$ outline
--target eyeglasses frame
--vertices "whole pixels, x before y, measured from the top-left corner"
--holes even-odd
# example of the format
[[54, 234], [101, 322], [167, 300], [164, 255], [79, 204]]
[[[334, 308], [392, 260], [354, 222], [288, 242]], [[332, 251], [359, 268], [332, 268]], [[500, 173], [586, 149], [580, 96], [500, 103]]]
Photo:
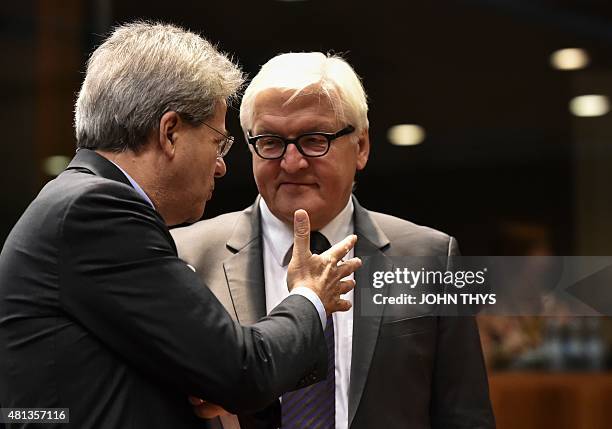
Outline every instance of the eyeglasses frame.
[[[253, 136], [252, 137], [249, 130], [247, 133], [247, 143], [253, 146], [255, 153], [261, 158], [267, 160], [274, 160], [282, 158], [285, 155], [288, 145], [294, 144], [299, 152], [305, 157], [314, 158], [325, 156], [329, 151], [332, 141], [336, 139], [349, 134], [356, 130], [350, 123], [346, 127], [335, 133], [315, 132], [304, 133], [292, 139], [285, 138], [274, 134], [264, 134]], [[265, 137], [272, 137], [277, 138], [283, 141], [284, 145], [283, 151], [279, 156], [272, 158], [268, 158], [263, 156], [258, 152], [256, 144], [257, 140]], [[324, 153], [317, 155], [310, 155], [306, 154], [298, 143], [301, 138], [311, 135], [320, 135], [327, 139], [327, 148]]]
[[217, 150], [217, 157], [222, 158], [227, 155], [235, 140], [233, 136], [224, 133], [213, 127], [205, 122], [201, 122], [206, 126], [219, 134], [224, 137], [224, 140], [218, 145]]

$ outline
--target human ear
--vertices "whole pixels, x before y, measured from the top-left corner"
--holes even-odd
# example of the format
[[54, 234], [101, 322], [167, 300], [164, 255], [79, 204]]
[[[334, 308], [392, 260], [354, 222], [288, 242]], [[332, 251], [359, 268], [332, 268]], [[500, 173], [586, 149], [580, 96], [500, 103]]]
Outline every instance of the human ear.
[[369, 135], [369, 131], [366, 127], [359, 136], [358, 145], [357, 162], [356, 169], [360, 170], [364, 169], [367, 163], [369, 156], [370, 146]]
[[183, 124], [183, 123], [179, 115], [173, 111], [165, 112], [160, 119], [159, 127], [158, 144], [163, 152], [169, 156], [173, 157], [177, 146], [175, 145], [179, 130]]

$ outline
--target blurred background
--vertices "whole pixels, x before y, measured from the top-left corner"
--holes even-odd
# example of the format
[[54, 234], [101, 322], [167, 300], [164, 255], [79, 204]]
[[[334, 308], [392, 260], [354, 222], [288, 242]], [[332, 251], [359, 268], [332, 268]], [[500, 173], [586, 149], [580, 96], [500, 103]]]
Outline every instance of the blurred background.
[[[235, 57], [251, 77], [271, 56], [288, 51], [328, 51], [342, 54], [362, 78], [369, 97], [372, 151], [366, 170], [358, 176], [356, 193], [361, 205], [442, 230], [458, 238], [465, 255], [612, 255], [612, 118], [609, 112], [612, 93], [612, 3], [598, 0], [521, 0], [393, 1], [303, 0], [199, 1], [23, 0], [0, 5], [1, 92], [0, 115], [2, 123], [0, 233], [1, 243], [41, 186], [63, 170], [75, 151], [72, 111], [89, 54], [115, 24], [137, 19], [163, 20], [200, 32]], [[570, 318], [488, 317], [479, 319], [499, 428], [612, 428], [612, 387], [609, 321], [602, 318]], [[227, 127], [238, 141], [226, 159], [229, 173], [217, 183], [213, 200], [207, 206], [206, 217], [245, 208], [253, 202], [257, 192], [250, 170], [250, 156], [240, 130], [236, 107], [228, 112]]]

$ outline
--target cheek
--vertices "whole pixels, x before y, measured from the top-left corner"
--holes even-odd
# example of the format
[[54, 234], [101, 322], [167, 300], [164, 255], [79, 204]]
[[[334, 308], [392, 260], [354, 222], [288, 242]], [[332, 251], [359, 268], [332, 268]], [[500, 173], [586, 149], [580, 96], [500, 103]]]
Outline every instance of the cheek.
[[275, 164], [277, 163], [269, 162], [253, 161], [253, 174], [258, 187], [258, 188], [263, 189], [274, 189], [274, 183], [275, 179], [278, 175], [279, 167]]
[[195, 167], [197, 177], [201, 177], [203, 176], [207, 178], [214, 177], [216, 166], [216, 151], [207, 150], [199, 158]]
[[214, 178], [215, 171], [217, 167], [217, 162], [216, 151], [209, 159], [207, 163], [207, 168], [203, 170], [203, 174], [204, 174], [208, 177]]
[[321, 187], [325, 190], [337, 190], [345, 188], [347, 182], [352, 182], [354, 175], [354, 170], [345, 162], [329, 160], [331, 161], [324, 164], [313, 165], [313, 170], [318, 180]]

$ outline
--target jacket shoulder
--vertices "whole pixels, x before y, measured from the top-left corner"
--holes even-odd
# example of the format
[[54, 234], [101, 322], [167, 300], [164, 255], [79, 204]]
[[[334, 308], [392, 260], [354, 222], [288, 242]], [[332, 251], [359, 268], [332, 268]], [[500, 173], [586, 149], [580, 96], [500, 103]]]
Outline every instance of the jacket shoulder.
[[55, 179], [49, 182], [40, 192], [35, 201], [53, 202], [54, 206], [70, 206], [80, 200], [96, 199], [105, 196], [111, 196], [111, 198], [119, 198], [123, 201], [145, 202], [132, 187], [120, 182], [91, 174], [73, 170], [67, 170]]
[[49, 188], [46, 198], [54, 201], [61, 207], [65, 207], [66, 212], [72, 216], [81, 212], [85, 212], [94, 217], [104, 217], [134, 215], [145, 216], [151, 223], [158, 224], [162, 229], [166, 229], [164, 221], [154, 208], [140, 196], [136, 190], [130, 186], [114, 180], [90, 174], [76, 172], [65, 177], [58, 177], [58, 182]]
[[199, 221], [189, 226], [175, 228], [170, 231], [178, 250], [179, 256], [189, 262], [193, 263], [207, 257], [206, 254], [212, 251], [216, 254], [221, 249], [226, 249], [226, 244], [233, 232], [239, 218], [244, 212], [238, 211], [220, 215], [214, 218]]
[[210, 219], [201, 220], [191, 225], [174, 228], [170, 232], [177, 243], [183, 243], [191, 241], [199, 241], [205, 238], [207, 242], [215, 241], [224, 242], [230, 237], [236, 224], [237, 219], [243, 213], [239, 211], [220, 215]]
[[124, 184], [97, 176], [72, 170], [67, 170], [54, 179], [48, 182], [26, 209], [13, 229], [17, 235], [29, 231], [33, 234], [49, 233], [51, 229], [61, 228], [64, 218], [71, 212], [82, 210], [100, 216], [104, 214], [104, 210], [93, 211], [99, 201], [104, 201], [112, 206], [123, 203], [133, 205], [141, 200], [140, 196], [130, 187]]
[[368, 213], [389, 239], [392, 247], [404, 254], [441, 255], [449, 254], [452, 248], [457, 246], [455, 239], [449, 235], [441, 231], [425, 226], [416, 224], [412, 222], [390, 215], [378, 212], [368, 211]]

